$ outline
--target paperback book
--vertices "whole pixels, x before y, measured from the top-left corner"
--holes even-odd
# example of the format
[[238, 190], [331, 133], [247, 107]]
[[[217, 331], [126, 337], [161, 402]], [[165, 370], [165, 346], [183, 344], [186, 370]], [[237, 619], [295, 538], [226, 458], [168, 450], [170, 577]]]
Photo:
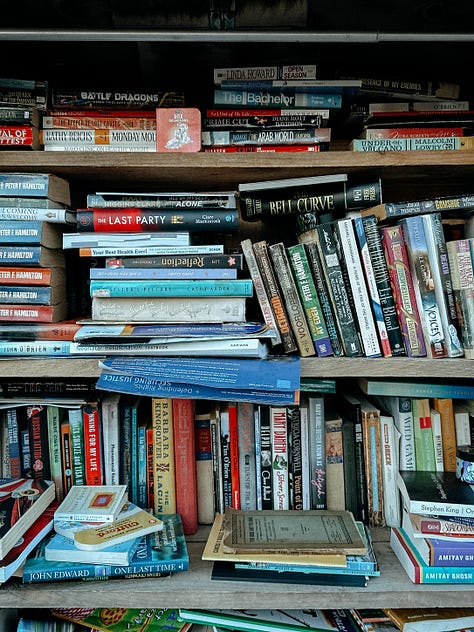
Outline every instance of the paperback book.
[[74, 485], [69, 491], [66, 497], [61, 504], [55, 514], [55, 522], [59, 522], [69, 520], [87, 522], [105, 522], [110, 523], [115, 521], [122, 508], [125, 501], [126, 501], [127, 489], [126, 485], [109, 486], [101, 485]]

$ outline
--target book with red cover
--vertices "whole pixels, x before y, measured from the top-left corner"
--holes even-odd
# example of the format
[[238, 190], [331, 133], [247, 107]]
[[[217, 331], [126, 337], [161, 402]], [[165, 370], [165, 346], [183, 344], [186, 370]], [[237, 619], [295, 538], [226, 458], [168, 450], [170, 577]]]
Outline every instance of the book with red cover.
[[156, 122], [157, 126], [156, 143], [158, 152], [199, 152], [201, 148], [201, 117], [200, 110], [196, 108], [178, 108], [157, 108], [156, 113]]
[[47, 414], [46, 406], [36, 406], [32, 405], [27, 407], [27, 425], [29, 433], [29, 439], [31, 454], [31, 477], [37, 479], [50, 479], [50, 473], [49, 446], [48, 437]]
[[172, 405], [173, 433], [175, 460], [176, 508], [181, 517], [184, 534], [188, 535], [196, 532], [198, 526], [197, 509], [197, 493], [195, 451], [194, 410], [194, 401], [189, 398], [173, 398]]
[[85, 462], [86, 485], [100, 485], [104, 483], [103, 478], [102, 453], [101, 446], [101, 423], [99, 410], [99, 406], [97, 402], [88, 402], [82, 409], [84, 425], [84, 440]]
[[229, 426], [229, 441], [230, 463], [231, 482], [232, 506], [235, 509], [240, 509], [241, 505], [240, 488], [239, 448], [238, 408], [236, 402], [228, 402]]

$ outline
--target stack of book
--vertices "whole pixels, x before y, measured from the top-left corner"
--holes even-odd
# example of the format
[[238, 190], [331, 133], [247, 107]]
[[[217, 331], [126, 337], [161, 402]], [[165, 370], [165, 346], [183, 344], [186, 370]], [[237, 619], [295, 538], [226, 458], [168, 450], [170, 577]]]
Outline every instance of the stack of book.
[[189, 560], [179, 514], [154, 515], [128, 502], [126, 485], [106, 486], [90, 485], [72, 487], [54, 514], [54, 533], [49, 537], [45, 538], [26, 562], [23, 569], [23, 583], [80, 579], [102, 579], [118, 577], [132, 577], [159, 576], [188, 569]]
[[392, 529], [390, 542], [393, 550], [413, 583], [474, 583], [474, 538], [472, 534], [472, 510], [474, 503], [474, 496], [471, 486], [457, 478], [455, 472], [446, 472], [400, 471], [397, 481], [401, 495], [403, 510], [402, 527]]
[[47, 106], [48, 94], [48, 83], [44, 81], [9, 78], [0, 78], [0, 149], [29, 150], [37, 150], [41, 149], [39, 134], [41, 123], [41, 116]]
[[352, 97], [360, 87], [359, 81], [316, 80], [316, 65], [310, 64], [285, 66], [225, 68], [214, 68], [214, 108], [207, 111], [203, 121], [202, 146], [204, 151], [218, 152], [261, 151], [273, 152], [286, 151], [313, 151], [328, 150], [331, 138], [331, 129], [329, 125], [330, 112], [341, 108], [343, 97]]
[[29, 554], [52, 529], [54, 512], [58, 508], [55, 499], [55, 486], [52, 481], [38, 480], [30, 478], [1, 478], [0, 482], [2, 521], [0, 528], [0, 583], [5, 582], [17, 572]]
[[[66, 269], [65, 258], [62, 248], [62, 236], [68, 221], [73, 221], [74, 215], [69, 209], [70, 200], [69, 183], [60, 177], [49, 174], [1, 173], [0, 178], [0, 239], [1, 243], [0, 258], [0, 319], [9, 323], [56, 323], [67, 318], [68, 312], [66, 289]], [[12, 350], [12, 355], [23, 355]], [[25, 340], [32, 340], [30, 335]]]
[[156, 109], [184, 105], [184, 94], [180, 92], [145, 92], [134, 90], [122, 90], [98, 91], [75, 88], [70, 90], [54, 87], [51, 94], [51, 100], [40, 133], [40, 139], [46, 151], [89, 151], [156, 152]]
[[[355, 586], [366, 586], [370, 576], [377, 576], [379, 572], [369, 535], [361, 523], [356, 523], [350, 512], [322, 511], [240, 511], [227, 507], [224, 514], [217, 514], [201, 559], [213, 562], [211, 578], [217, 580], [269, 582]], [[258, 533], [267, 534], [260, 541]]]
[[352, 108], [351, 115], [352, 120], [358, 120], [361, 129], [351, 144], [353, 151], [359, 151], [471, 149], [474, 124], [474, 114], [468, 101], [460, 99], [460, 84], [451, 82], [420, 80], [405, 81], [398, 79], [362, 78], [361, 90]]

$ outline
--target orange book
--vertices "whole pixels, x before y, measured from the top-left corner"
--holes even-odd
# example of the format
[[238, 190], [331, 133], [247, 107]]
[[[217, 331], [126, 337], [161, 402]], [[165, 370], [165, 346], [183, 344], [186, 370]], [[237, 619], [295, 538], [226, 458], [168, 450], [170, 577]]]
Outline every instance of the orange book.
[[453, 402], [451, 398], [433, 398], [433, 408], [439, 412], [441, 416], [441, 424], [443, 452], [444, 471], [456, 472], [456, 448], [457, 450], [455, 423], [454, 417]]
[[199, 152], [201, 149], [201, 114], [199, 109], [195, 108], [156, 108], [156, 143], [158, 152]]

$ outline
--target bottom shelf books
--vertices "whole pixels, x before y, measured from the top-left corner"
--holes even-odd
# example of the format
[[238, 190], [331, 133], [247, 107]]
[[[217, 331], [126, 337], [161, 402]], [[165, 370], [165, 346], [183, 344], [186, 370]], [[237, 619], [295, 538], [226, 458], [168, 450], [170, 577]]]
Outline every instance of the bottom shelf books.
[[118, 578], [156, 577], [189, 569], [189, 559], [180, 516], [177, 514], [159, 515], [163, 522], [163, 530], [143, 536], [133, 556], [129, 565], [116, 565], [47, 561], [45, 554], [45, 550], [51, 538], [45, 538], [31, 556], [27, 559], [23, 568], [23, 583], [35, 583], [51, 581], [109, 579]]

